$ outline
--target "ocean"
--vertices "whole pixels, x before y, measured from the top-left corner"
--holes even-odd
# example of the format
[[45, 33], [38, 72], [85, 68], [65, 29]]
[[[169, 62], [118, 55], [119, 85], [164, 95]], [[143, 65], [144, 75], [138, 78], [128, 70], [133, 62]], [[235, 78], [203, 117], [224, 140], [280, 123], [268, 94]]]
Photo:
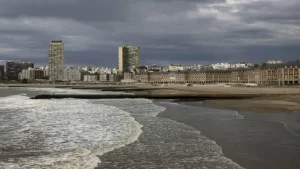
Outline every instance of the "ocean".
[[[270, 168], [274, 165], [269, 164], [270, 160], [283, 161], [282, 166], [286, 165], [286, 169], [299, 167], [300, 148], [299, 144], [297, 114], [286, 117], [285, 121], [281, 121], [282, 117], [264, 115], [263, 120], [259, 121], [252, 114], [242, 113], [226, 110], [217, 110], [208, 108], [200, 102], [194, 103], [174, 103], [170, 100], [160, 101], [155, 101], [144, 99], [128, 99], [80, 100], [76, 99], [48, 100], [31, 100], [30, 97], [42, 93], [73, 93], [80, 94], [107, 93], [94, 90], [79, 90], [48, 88], [0, 88], [0, 168], [9, 169], [20, 168], [24, 169], [55, 168], [71, 169], [114, 168], [173, 168], [222, 169], [263, 168]], [[266, 156], [277, 151], [286, 155], [277, 155], [275, 160]], [[278, 150], [271, 150], [269, 146], [264, 150], [264, 144], [268, 144], [275, 138], [273, 147]], [[284, 137], [284, 144], [276, 144], [280, 137]], [[289, 165], [284, 164], [289, 157]], [[251, 163], [261, 161], [256, 166]], [[289, 119], [294, 119], [293, 123], [290, 123]], [[261, 162], [265, 159], [267, 164]], [[260, 149], [255, 149], [255, 145]]]

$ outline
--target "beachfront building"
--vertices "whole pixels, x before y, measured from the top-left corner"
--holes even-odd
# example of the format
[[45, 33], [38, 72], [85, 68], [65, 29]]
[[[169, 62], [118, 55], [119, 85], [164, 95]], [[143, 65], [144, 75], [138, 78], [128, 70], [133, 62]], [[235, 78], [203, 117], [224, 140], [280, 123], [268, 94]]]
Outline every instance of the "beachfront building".
[[266, 64], [280, 64], [284, 63], [280, 60], [269, 60], [271, 61], [267, 61]]
[[95, 75], [84, 75], [83, 78], [84, 76], [83, 80], [86, 82], [94, 82], [99, 81], [99, 75], [97, 74], [93, 74]]
[[231, 64], [227, 63], [218, 63], [210, 65], [214, 68], [212, 69], [219, 70], [226, 70], [230, 68], [231, 68]]
[[294, 61], [296, 62], [289, 62], [281, 64], [269, 64], [261, 67], [260, 74], [260, 84], [263, 85], [293, 85], [300, 84], [299, 73], [300, 75], [300, 62], [298, 61]]
[[4, 78], [5, 73], [4, 75], [5, 72], [4, 69], [5, 69], [4, 65], [0, 65], [0, 80], [3, 80]]
[[145, 72], [137, 74], [136, 74], [134, 78], [135, 78], [135, 81], [143, 83], [148, 83], [149, 81], [149, 73]]
[[64, 79], [64, 45], [62, 41], [51, 41], [53, 42], [49, 43], [49, 51], [48, 49], [49, 55], [49, 81], [55, 82], [56, 81], [63, 81]]
[[123, 72], [129, 72], [133, 69], [131, 68], [135, 68], [139, 67], [140, 63], [140, 48], [135, 46], [123, 46], [119, 47], [119, 70]]
[[101, 74], [100, 75], [100, 80], [99, 78], [100, 82], [107, 82], [109, 77], [109, 74], [105, 73]]
[[120, 80], [120, 76], [122, 75], [116, 74], [109, 74], [108, 78], [108, 82], [119, 82]]
[[125, 72], [123, 76], [123, 80], [122, 78], [121, 82], [130, 83], [131, 83], [135, 82], [135, 78], [133, 77], [135, 77], [134, 73], [130, 72]]
[[64, 69], [64, 73], [63, 78], [64, 76], [64, 81], [82, 81], [83, 79], [83, 71], [75, 68], [76, 69], [72, 68], [66, 68], [68, 69]]
[[34, 64], [30, 62], [24, 62], [14, 61], [10, 61], [6, 63], [6, 76], [8, 80], [18, 80], [19, 78], [19, 73], [23, 72], [21, 71], [24, 70], [25, 70], [29, 68], [33, 68], [34, 66]]
[[19, 77], [20, 80], [26, 79], [27, 80], [33, 81], [34, 80], [41, 79], [45, 79], [44, 72], [45, 71], [40, 69], [34, 68], [30, 68], [22, 70], [22, 72], [20, 72]]
[[183, 71], [184, 70], [184, 66], [181, 65], [171, 64], [168, 66], [168, 71]]

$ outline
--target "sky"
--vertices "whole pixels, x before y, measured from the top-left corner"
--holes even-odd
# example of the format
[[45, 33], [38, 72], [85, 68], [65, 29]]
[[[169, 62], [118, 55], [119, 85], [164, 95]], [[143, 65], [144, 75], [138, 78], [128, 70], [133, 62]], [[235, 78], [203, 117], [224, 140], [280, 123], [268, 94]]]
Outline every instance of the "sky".
[[0, 0], [0, 60], [13, 60], [30, 61], [40, 65], [46, 65], [48, 61], [48, 44], [53, 40], [63, 40], [65, 47], [65, 65], [98, 65], [116, 68], [118, 60], [118, 46], [128, 45], [139, 46], [141, 55], [141, 64], [150, 64], [167, 65], [172, 63], [185, 65], [196, 64], [205, 64], [223, 62], [229, 62], [233, 63], [241, 61], [259, 63], [271, 60], [280, 60], [287, 61], [300, 59], [300, 0], [295, 0]]

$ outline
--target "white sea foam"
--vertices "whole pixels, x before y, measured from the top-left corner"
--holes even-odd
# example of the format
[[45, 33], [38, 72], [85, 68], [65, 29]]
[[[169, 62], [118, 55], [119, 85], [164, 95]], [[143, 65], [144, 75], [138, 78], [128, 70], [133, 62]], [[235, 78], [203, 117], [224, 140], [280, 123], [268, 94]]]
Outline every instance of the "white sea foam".
[[114, 99], [109, 99], [105, 100], [99, 100], [94, 102], [100, 103], [104, 103], [102, 104], [116, 106], [125, 111], [131, 112], [132, 115], [136, 115], [149, 116], [154, 117], [158, 115], [158, 114], [166, 109], [165, 107], [159, 106], [153, 103], [153, 101], [148, 99], [123, 99], [122, 101]]
[[279, 122], [285, 126], [283, 127], [287, 129], [285, 130], [287, 130], [293, 134], [293, 135], [298, 136], [299, 136], [299, 134], [289, 128], [285, 122]]
[[[181, 104], [172, 102], [160, 102], [166, 105], [175, 105], [179, 107], [184, 107], [186, 111], [189, 108], [195, 108], [197, 109], [197, 113], [202, 115], [203, 118], [206, 118], [212, 120], [219, 120], [224, 121], [229, 120], [244, 119], [244, 116], [239, 114], [237, 111], [225, 110], [214, 109], [210, 108], [197, 106]], [[199, 104], [203, 104], [203, 102], [199, 102]]]
[[[134, 120], [128, 113], [115, 107], [101, 104], [95, 104], [88, 100], [62, 99], [64, 100], [31, 100], [27, 97], [23, 95], [17, 95], [0, 98], [0, 112], [5, 112], [0, 114], [0, 154], [12, 156], [18, 155], [22, 158], [11, 158], [6, 161], [0, 161], [0, 168], [10, 169], [19, 168], [25, 169], [46, 168], [61, 168], [65, 169], [78, 168], [86, 169], [95, 167], [99, 161], [97, 156], [135, 141], [141, 133], [141, 125]], [[26, 154], [34, 154], [29, 156]]]

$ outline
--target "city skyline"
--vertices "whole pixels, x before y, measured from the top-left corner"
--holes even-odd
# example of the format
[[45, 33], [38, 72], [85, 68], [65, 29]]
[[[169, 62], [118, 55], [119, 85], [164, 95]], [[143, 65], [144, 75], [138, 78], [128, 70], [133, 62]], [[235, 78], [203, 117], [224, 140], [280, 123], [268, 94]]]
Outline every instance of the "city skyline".
[[[141, 64], [178, 63], [187, 64], [196, 63], [236, 62], [241, 61], [258, 63], [270, 60], [297, 60], [299, 56], [300, 37], [299, 26], [300, 25], [298, 11], [300, 4], [299, 0], [263, 0], [259, 1], [253, 0], [244, 0], [182, 1], [173, 0], [168, 2], [152, 0], [147, 1], [129, 0], [126, 4], [119, 0], [93, 2], [89, 3], [65, 0], [43, 1], [33, 0], [29, 2], [18, 0], [0, 1], [0, 19], [1, 23], [0, 30], [0, 39], [2, 43], [0, 47], [0, 60], [26, 60], [34, 62], [38, 65], [45, 65], [47, 61], [47, 47], [49, 40], [60, 38], [65, 42], [65, 55], [66, 63], [74, 65], [82, 64], [87, 65], [96, 63], [109, 67], [117, 67], [118, 53], [116, 47], [126, 45], [138, 46], [142, 48], [141, 59]], [[77, 11], [83, 11], [79, 15]], [[116, 13], [114, 9], [119, 9]]]

